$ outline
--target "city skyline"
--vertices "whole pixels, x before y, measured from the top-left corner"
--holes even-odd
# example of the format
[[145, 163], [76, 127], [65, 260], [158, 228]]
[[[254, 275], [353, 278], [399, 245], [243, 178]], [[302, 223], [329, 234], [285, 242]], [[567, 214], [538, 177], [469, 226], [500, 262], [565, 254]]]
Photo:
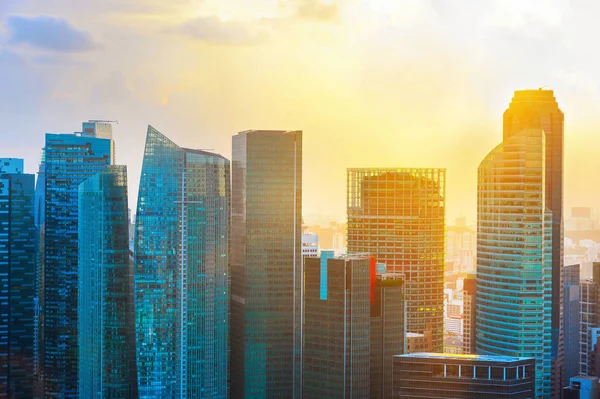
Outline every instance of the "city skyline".
[[[340, 182], [347, 167], [444, 167], [448, 169], [448, 221], [463, 214], [475, 222], [476, 169], [480, 156], [494, 147], [501, 137], [501, 115], [514, 89], [548, 86], [560, 94], [562, 109], [571, 117], [566, 121], [565, 206], [597, 206], [594, 199], [600, 195], [600, 187], [588, 183], [585, 177], [588, 167], [600, 167], [592, 149], [600, 145], [600, 137], [594, 134], [600, 126], [595, 110], [600, 104], [596, 71], [600, 66], [600, 57], [587, 51], [600, 28], [589, 19], [599, 5], [557, 2], [487, 2], [483, 4], [448, 7], [441, 2], [394, 2], [387, 0], [328, 0], [324, 7], [299, 7], [316, 1], [176, 1], [163, 4], [154, 0], [135, 0], [130, 5], [92, 1], [74, 6], [67, 0], [52, 2], [5, 0], [0, 7], [0, 73], [14, 77], [0, 95], [0, 117], [20, 139], [4, 147], [12, 156], [25, 158], [28, 173], [37, 169], [44, 131], [68, 132], [77, 129], [72, 119], [107, 118], [121, 121], [114, 128], [115, 142], [126, 151], [117, 151], [117, 163], [127, 165], [131, 176], [130, 209], [135, 209], [146, 125], [150, 123], [160, 130], [172, 132], [173, 140], [189, 148], [210, 148], [230, 159], [229, 136], [248, 128], [302, 129], [305, 133], [306, 155], [304, 215], [307, 223], [344, 219], [344, 184]], [[182, 61], [175, 63], [154, 60], [157, 52]], [[325, 201], [315, 199], [324, 189], [330, 193]], [[55, 31], [62, 33], [53, 40], [42, 38]], [[22, 31], [31, 28], [29, 37]]]

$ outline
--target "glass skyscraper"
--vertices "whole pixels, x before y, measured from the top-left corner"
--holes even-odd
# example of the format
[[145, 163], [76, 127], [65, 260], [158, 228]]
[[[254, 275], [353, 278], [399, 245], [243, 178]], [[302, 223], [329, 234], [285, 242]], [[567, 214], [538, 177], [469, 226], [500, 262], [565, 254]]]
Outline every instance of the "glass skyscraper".
[[0, 158], [0, 398], [21, 399], [33, 398], [34, 340], [34, 306], [36, 257], [34, 213], [34, 189], [35, 175], [23, 173], [23, 159], [6, 159]]
[[230, 162], [222, 156], [204, 151], [181, 148], [149, 125], [147, 134], [138, 199], [135, 234], [135, 294], [138, 384], [140, 397], [170, 399], [201, 398], [224, 399], [228, 398], [228, 305], [228, 257], [230, 178]]
[[404, 274], [407, 309], [406, 331], [412, 333], [423, 333], [430, 329], [433, 339], [433, 352], [443, 352], [443, 302], [445, 255], [445, 169], [386, 168], [347, 169], [348, 252], [352, 254], [367, 253], [386, 265], [386, 271]]
[[275, 398], [299, 399], [301, 394], [302, 358], [301, 335], [302, 291], [301, 232], [302, 197], [302, 131], [245, 131], [233, 137], [232, 183], [231, 334], [231, 396], [236, 399]]
[[113, 141], [109, 138], [97, 138], [92, 131], [73, 134], [46, 134], [44, 171], [45, 181], [45, 198], [44, 251], [41, 282], [44, 294], [42, 299], [43, 313], [43, 348], [39, 348], [43, 354], [44, 394], [45, 398], [78, 398], [78, 315], [77, 311], [78, 293], [78, 188], [80, 183], [99, 172], [107, 165], [113, 163]]
[[[304, 272], [305, 276], [303, 354], [303, 399], [362, 399], [370, 397], [370, 331], [371, 259], [364, 257], [325, 258], [305, 258]], [[326, 293], [323, 297], [323, 287]]]
[[477, 353], [536, 357], [536, 393], [538, 397], [558, 397], [562, 386], [564, 357], [562, 301], [563, 297], [562, 214], [563, 114], [558, 107], [552, 91], [540, 90], [516, 91], [511, 104], [504, 116], [504, 141], [480, 163], [478, 181], [477, 341]]
[[128, 215], [127, 176], [126, 167], [109, 165], [79, 185], [79, 223], [79, 295], [78, 299], [79, 325], [79, 398], [102, 399], [137, 399], [137, 384], [135, 344], [135, 329], [133, 299], [133, 264], [129, 262], [128, 236], [129, 226]]

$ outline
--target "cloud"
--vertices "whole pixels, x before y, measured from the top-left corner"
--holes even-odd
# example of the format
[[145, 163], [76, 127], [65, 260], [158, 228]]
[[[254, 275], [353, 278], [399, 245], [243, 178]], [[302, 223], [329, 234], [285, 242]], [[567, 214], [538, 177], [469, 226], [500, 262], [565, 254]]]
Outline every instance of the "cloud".
[[298, 0], [296, 15], [302, 18], [323, 21], [331, 21], [337, 19], [339, 12], [339, 4], [333, 1], [325, 2], [322, 0]]
[[200, 17], [190, 20], [179, 28], [180, 32], [199, 40], [211, 43], [234, 45], [250, 45], [262, 43], [268, 38], [268, 32], [252, 24], [239, 21], [223, 21], [215, 16]]
[[99, 47], [97, 43], [95, 43], [87, 32], [78, 30], [71, 26], [66, 19], [47, 16], [28, 17], [13, 15], [8, 18], [9, 41], [18, 44], [24, 43], [40, 49], [62, 52], [81, 52], [93, 50]]

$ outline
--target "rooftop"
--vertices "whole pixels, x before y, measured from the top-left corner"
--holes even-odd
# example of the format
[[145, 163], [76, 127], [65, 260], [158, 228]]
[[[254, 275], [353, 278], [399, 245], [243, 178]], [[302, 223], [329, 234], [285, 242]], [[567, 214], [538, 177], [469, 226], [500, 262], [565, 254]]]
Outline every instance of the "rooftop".
[[449, 360], [447, 359], [458, 360], [474, 360], [496, 362], [514, 362], [528, 360], [533, 360], [530, 358], [526, 358], [506, 356], [479, 355], [469, 354], [461, 354], [439, 353], [411, 353], [413, 354], [395, 355], [395, 357], [415, 358], [432, 359]]

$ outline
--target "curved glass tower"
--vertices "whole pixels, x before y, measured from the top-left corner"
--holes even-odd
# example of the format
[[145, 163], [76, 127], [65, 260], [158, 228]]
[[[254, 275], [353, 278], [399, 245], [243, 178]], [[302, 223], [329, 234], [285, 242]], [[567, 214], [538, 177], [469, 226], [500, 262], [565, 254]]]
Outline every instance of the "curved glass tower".
[[550, 397], [552, 341], [551, 317], [552, 311], [552, 213], [545, 203], [545, 135], [543, 129], [525, 129], [506, 139], [487, 156], [479, 166], [478, 177], [478, 207], [477, 316], [477, 353], [526, 357], [534, 357], [536, 361], [536, 397]]
[[147, 136], [137, 205], [135, 251], [135, 294], [138, 382], [140, 398], [184, 399], [189, 398], [227, 399], [228, 371], [228, 253], [230, 181], [230, 162], [220, 155], [198, 150], [181, 148], [149, 125]]

